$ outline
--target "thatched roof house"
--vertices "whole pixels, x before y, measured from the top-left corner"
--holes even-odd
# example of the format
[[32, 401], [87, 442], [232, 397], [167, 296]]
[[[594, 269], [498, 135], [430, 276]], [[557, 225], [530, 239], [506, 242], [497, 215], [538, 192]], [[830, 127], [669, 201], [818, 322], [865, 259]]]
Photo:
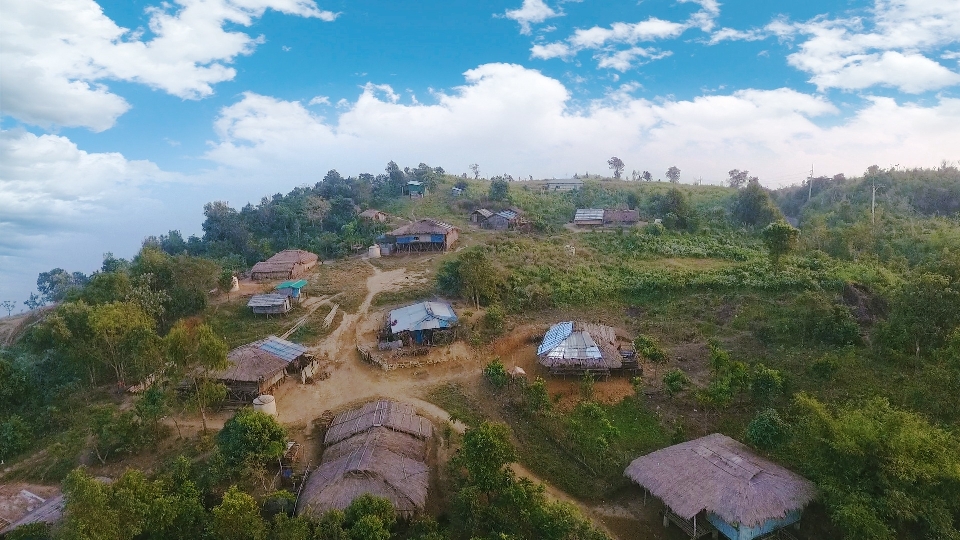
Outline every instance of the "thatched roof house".
[[320, 261], [316, 254], [301, 250], [294, 249], [292, 250], [284, 250], [277, 253], [265, 261], [257, 262], [251, 270], [251, 276], [254, 280], [277, 279], [289, 279], [301, 276]]
[[636, 459], [625, 469], [625, 475], [662, 500], [672, 514], [684, 520], [705, 519], [731, 540], [749, 540], [799, 521], [801, 510], [816, 497], [815, 487], [811, 482], [779, 465], [757, 455], [746, 446], [724, 435], [717, 433], [669, 447]]
[[470, 215], [470, 221], [473, 223], [482, 224], [495, 213], [485, 208], [481, 208], [473, 211]]
[[430, 470], [427, 464], [427, 442], [432, 435], [432, 424], [415, 413], [411, 405], [382, 400], [339, 414], [328, 430], [325, 442], [328, 446], [324, 453], [320, 466], [309, 475], [298, 501], [297, 513], [318, 517], [329, 510], [346, 508], [356, 497], [368, 493], [389, 499], [401, 516], [409, 517], [425, 509], [430, 480]]
[[616, 337], [614, 329], [604, 325], [575, 322], [561, 322], [550, 328], [546, 333], [537, 351], [540, 364], [548, 368], [554, 373], [570, 371], [597, 371], [601, 372], [622, 368], [622, 358], [616, 346]]
[[386, 235], [396, 244], [396, 251], [446, 251], [457, 241], [459, 233], [459, 228], [441, 221], [430, 219], [422, 219], [396, 229]]
[[384, 212], [379, 210], [373, 209], [367, 209], [360, 213], [359, 216], [361, 218], [370, 220], [376, 222], [386, 222], [389, 216]]
[[637, 210], [621, 209], [604, 209], [603, 219], [604, 225], [613, 226], [629, 226], [636, 225], [639, 221], [639, 213]]
[[211, 378], [220, 382], [227, 386], [229, 398], [234, 401], [247, 402], [260, 395], [267, 393], [285, 379], [288, 367], [296, 368], [311, 363], [307, 349], [301, 345], [270, 335], [268, 338], [244, 345], [229, 352], [227, 358], [229, 365], [226, 369], [211, 374]]

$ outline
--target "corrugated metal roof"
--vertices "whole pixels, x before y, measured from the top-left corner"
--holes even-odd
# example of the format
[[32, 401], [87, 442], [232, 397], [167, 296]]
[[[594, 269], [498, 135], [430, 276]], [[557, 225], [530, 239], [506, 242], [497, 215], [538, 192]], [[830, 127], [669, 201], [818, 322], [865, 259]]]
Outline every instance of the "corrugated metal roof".
[[604, 209], [577, 209], [575, 216], [574, 221], [587, 221], [598, 220], [602, 221], [604, 217]]
[[395, 333], [399, 332], [443, 328], [447, 328], [456, 323], [458, 319], [451, 305], [440, 302], [423, 302], [390, 311], [391, 332]]
[[423, 184], [422, 182], [418, 181], [409, 181], [408, 180], [407, 185], [420, 186], [424, 185]]
[[270, 307], [284, 305], [287, 301], [288, 296], [281, 294], [272, 293], [268, 294], [253, 295], [248, 302], [247, 307]]
[[303, 346], [280, 338], [275, 336], [270, 336], [257, 344], [258, 348], [284, 360], [290, 362], [307, 352], [307, 348]]
[[493, 215], [493, 212], [487, 209], [483, 208], [484, 209], [479, 209], [474, 211], [474, 213], [478, 213], [479, 214], [485, 218], [488, 218]]
[[285, 281], [279, 284], [275, 288], [275, 290], [286, 288], [302, 288], [308, 284], [308, 281], [304, 279], [298, 280], [291, 280]]
[[542, 343], [538, 348], [537, 355], [541, 355], [557, 346], [571, 334], [573, 330], [573, 321], [568, 322], [562, 322], [555, 325], [548, 330], [543, 339]]
[[516, 212], [509, 210], [504, 210], [496, 213], [499, 215], [507, 219], [508, 220], [512, 220], [518, 217], [518, 215]]

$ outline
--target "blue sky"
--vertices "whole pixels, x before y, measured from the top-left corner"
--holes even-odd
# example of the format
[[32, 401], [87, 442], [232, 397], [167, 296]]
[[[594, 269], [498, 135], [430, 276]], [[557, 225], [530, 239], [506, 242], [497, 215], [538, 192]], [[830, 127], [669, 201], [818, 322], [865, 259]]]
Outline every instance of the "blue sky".
[[411, 167], [422, 161], [459, 174], [475, 161], [483, 174], [546, 177], [603, 171], [610, 155], [622, 157], [629, 171], [649, 170], [659, 177], [671, 164], [680, 167], [683, 181], [721, 182], [729, 168], [749, 169], [770, 187], [802, 181], [812, 162], [819, 173], [856, 175], [869, 165], [934, 166], [960, 157], [960, 2], [949, 0], [718, 2], [714, 0], [417, 2], [278, 0], [205, 0], [97, 2], [90, 0], [0, 0], [0, 264], [0, 299], [25, 299], [39, 272], [55, 267], [90, 272], [107, 250], [129, 258], [145, 236], [175, 229], [198, 234], [203, 203], [217, 198], [238, 205], [318, 180], [332, 167], [346, 174], [381, 171], [389, 159]]

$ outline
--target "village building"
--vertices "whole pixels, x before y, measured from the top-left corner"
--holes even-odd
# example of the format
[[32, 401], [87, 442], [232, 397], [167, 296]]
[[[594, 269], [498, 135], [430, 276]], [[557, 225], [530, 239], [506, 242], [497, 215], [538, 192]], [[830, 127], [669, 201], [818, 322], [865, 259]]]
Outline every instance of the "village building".
[[617, 347], [615, 330], [609, 326], [568, 321], [556, 324], [547, 331], [537, 351], [539, 363], [550, 370], [550, 374], [580, 373], [585, 372], [609, 374], [610, 370], [623, 368], [623, 360]]
[[731, 540], [750, 540], [768, 535], [791, 525], [799, 525], [802, 509], [816, 497], [816, 490], [811, 482], [781, 466], [759, 456], [743, 444], [724, 435], [717, 433], [656, 451], [636, 459], [625, 469], [625, 475], [665, 504], [664, 527], [673, 522], [693, 538], [719, 533]]
[[309, 282], [305, 279], [300, 279], [298, 280], [291, 280], [285, 281], [277, 285], [274, 290], [279, 294], [287, 296], [290, 300], [292, 304], [299, 304], [307, 295], [301, 291]]
[[493, 214], [493, 212], [485, 208], [481, 208], [473, 211], [470, 215], [470, 221], [482, 227], [486, 220], [490, 218]]
[[272, 279], [290, 279], [300, 277], [319, 262], [319, 257], [315, 254], [301, 250], [294, 249], [279, 252], [268, 259], [255, 264], [251, 271], [251, 278], [258, 281]]
[[360, 212], [359, 217], [365, 219], [376, 222], [386, 222], [388, 219], [388, 215], [384, 212], [374, 209], [368, 209]]
[[228, 402], [247, 404], [262, 394], [268, 394], [281, 383], [288, 375], [297, 376], [304, 382], [318, 370], [318, 363], [304, 346], [274, 336], [270, 336], [265, 339], [247, 344], [230, 351], [227, 356], [228, 367], [221, 371], [210, 374], [212, 379], [224, 384], [228, 391]]
[[388, 499], [402, 518], [410, 518], [425, 511], [430, 482], [430, 469], [427, 464], [428, 446], [433, 434], [433, 424], [417, 414], [411, 405], [387, 400], [379, 400], [337, 415], [327, 430], [324, 441], [326, 447], [319, 466], [309, 474], [298, 499], [297, 514], [318, 518], [330, 510], [343, 510], [356, 498], [365, 493]]
[[458, 318], [451, 305], [445, 302], [431, 301], [425, 301], [389, 311], [386, 323], [387, 333], [391, 341], [401, 341], [407, 345], [416, 344], [433, 343], [436, 332], [452, 328], [457, 323]]
[[407, 192], [411, 198], [422, 198], [426, 193], [426, 187], [423, 182], [417, 181], [407, 181], [406, 188]]
[[606, 226], [620, 227], [629, 226], [634, 226], [638, 224], [640, 220], [639, 213], [637, 210], [622, 209], [605, 209], [603, 216], [603, 224]]
[[[389, 232], [387, 237], [394, 246], [388, 253], [403, 252], [444, 251], [449, 250], [459, 237], [459, 229], [449, 224], [434, 219], [422, 219]], [[381, 253], [384, 254], [381, 245]]]
[[492, 215], [487, 219], [484, 225], [487, 228], [497, 230], [505, 230], [509, 228], [513, 228], [517, 223], [519, 219], [519, 213], [512, 210], [503, 210]]
[[583, 186], [583, 181], [579, 179], [553, 179], [551, 180], [547, 180], [545, 186], [547, 191], [569, 191], [582, 188]]
[[291, 310], [293, 303], [290, 296], [280, 293], [257, 294], [250, 298], [247, 304], [255, 314], [265, 314], [269, 317], [272, 314], [285, 314]]
[[604, 224], [604, 209], [577, 209], [574, 218], [574, 225], [582, 227], [598, 227]]

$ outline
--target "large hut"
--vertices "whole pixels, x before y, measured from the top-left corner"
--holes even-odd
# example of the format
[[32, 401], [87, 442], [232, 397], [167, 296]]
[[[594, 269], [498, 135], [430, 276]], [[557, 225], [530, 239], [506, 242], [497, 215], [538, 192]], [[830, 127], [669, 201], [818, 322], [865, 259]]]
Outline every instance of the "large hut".
[[395, 246], [394, 252], [445, 251], [449, 250], [458, 239], [459, 229], [449, 224], [434, 219], [421, 219], [390, 232], [387, 236]]
[[423, 511], [426, 505], [430, 479], [430, 469], [427, 463], [428, 444], [433, 432], [432, 423], [417, 414], [411, 405], [392, 401], [380, 400], [345, 412], [335, 417], [326, 434], [324, 441], [326, 447], [320, 464], [307, 478], [298, 501], [297, 513], [317, 517], [328, 511], [346, 508], [357, 496], [369, 494], [387, 498], [401, 516], [410, 517]]
[[251, 270], [251, 277], [255, 280], [280, 279], [291, 279], [301, 276], [318, 263], [320, 258], [315, 254], [301, 250], [294, 249], [280, 251], [265, 261], [257, 262]]
[[387, 325], [387, 332], [392, 340], [403, 340], [407, 345], [414, 344], [432, 343], [435, 332], [452, 328], [458, 322], [458, 317], [450, 304], [445, 302], [431, 301], [425, 301], [389, 311]]
[[731, 540], [751, 540], [799, 523], [802, 509], [816, 497], [815, 487], [811, 482], [777, 464], [758, 456], [746, 446], [724, 435], [717, 433], [663, 449], [635, 459], [625, 470], [626, 476], [663, 501], [665, 506], [664, 525], [673, 522], [695, 539], [718, 531]]
[[547, 331], [537, 351], [539, 363], [555, 374], [590, 372], [606, 374], [613, 369], [623, 368], [623, 360], [617, 348], [615, 330], [609, 326], [568, 321], [556, 324]]
[[228, 365], [226, 369], [210, 374], [211, 378], [224, 384], [228, 391], [228, 400], [237, 403], [249, 403], [260, 394], [267, 394], [284, 380], [287, 375], [307, 372], [312, 373], [316, 366], [316, 361], [304, 346], [274, 336], [270, 336], [265, 339], [247, 344], [230, 351], [227, 356]]

